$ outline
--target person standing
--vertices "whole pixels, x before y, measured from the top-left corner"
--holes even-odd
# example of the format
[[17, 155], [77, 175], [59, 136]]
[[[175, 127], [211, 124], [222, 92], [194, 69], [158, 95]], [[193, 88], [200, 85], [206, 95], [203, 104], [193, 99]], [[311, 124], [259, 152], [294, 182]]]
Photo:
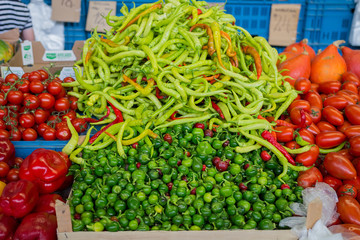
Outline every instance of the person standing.
[[26, 4], [23, 3], [19, 0], [0, 0], [0, 34], [8, 31], [12, 29], [18, 28], [20, 33], [20, 38], [23, 40], [35, 41], [35, 37], [30, 12]]

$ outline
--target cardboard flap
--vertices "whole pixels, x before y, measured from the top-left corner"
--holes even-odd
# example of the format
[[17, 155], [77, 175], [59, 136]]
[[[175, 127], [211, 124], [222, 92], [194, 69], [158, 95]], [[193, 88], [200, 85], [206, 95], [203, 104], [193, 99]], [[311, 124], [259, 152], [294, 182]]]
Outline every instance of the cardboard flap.
[[68, 22], [80, 22], [81, 6], [81, 0], [64, 0], [60, 1], [51, 1], [52, 8], [52, 12], [51, 19], [55, 21]]
[[17, 29], [13, 29], [1, 34], [0, 35], [0, 39], [1, 39], [8, 42], [12, 44], [14, 44], [19, 41], [20, 36], [19, 29], [15, 28]]
[[72, 232], [72, 227], [70, 210], [69, 205], [59, 200], [56, 200], [55, 206], [57, 222], [57, 231], [60, 232]]

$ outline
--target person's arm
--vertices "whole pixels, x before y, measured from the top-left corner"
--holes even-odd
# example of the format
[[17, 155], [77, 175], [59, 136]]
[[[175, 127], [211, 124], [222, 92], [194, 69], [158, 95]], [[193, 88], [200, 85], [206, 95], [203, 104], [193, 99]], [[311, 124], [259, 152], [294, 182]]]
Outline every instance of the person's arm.
[[34, 41], [35, 41], [35, 36], [33, 28], [32, 27], [30, 28], [24, 29], [21, 34], [21, 36], [20, 36], [23, 41], [25, 40]]

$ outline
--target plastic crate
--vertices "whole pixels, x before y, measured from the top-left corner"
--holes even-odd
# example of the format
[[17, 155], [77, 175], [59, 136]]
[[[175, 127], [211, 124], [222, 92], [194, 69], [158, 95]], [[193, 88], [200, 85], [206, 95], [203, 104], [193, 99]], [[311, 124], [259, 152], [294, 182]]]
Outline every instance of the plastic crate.
[[57, 140], [53, 141], [37, 140], [35, 141], [12, 141], [13, 145], [14, 144], [16, 156], [18, 157], [25, 158], [29, 155], [35, 150], [39, 148], [43, 148], [56, 151], [61, 151], [63, 147], [67, 144], [68, 141], [63, 141]]
[[310, 47], [311, 45], [315, 50], [322, 49], [331, 43], [337, 40], [345, 40], [347, 43], [350, 31], [353, 16], [353, 12], [355, 5], [353, 0], [308, 0], [307, 8], [305, 25], [304, 30], [304, 38], [308, 38]]
[[306, 5], [306, 0], [268, 0], [244, 1], [228, 0], [225, 6], [226, 13], [232, 14], [236, 20], [236, 25], [240, 26], [246, 29], [250, 34], [265, 37], [267, 40], [269, 36], [269, 28], [270, 22], [271, 8], [272, 4], [301, 4], [301, 8], [299, 18], [297, 33], [297, 42], [303, 39], [304, 32], [303, 30], [305, 21]]

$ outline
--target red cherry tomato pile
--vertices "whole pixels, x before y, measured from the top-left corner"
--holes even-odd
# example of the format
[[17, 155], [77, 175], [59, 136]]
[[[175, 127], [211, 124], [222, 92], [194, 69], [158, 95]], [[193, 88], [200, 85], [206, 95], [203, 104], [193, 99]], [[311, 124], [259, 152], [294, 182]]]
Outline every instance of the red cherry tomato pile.
[[14, 160], [14, 164], [15, 165], [11, 166], [5, 161], [0, 161], [0, 181], [7, 183], [12, 182], [19, 180], [19, 169], [23, 161], [23, 159], [19, 157], [16, 157]]
[[[77, 98], [72, 96], [68, 96], [65, 88], [61, 86], [62, 81], [58, 78], [50, 78], [48, 73], [44, 70], [39, 70], [24, 74], [20, 79], [16, 74], [9, 74], [4, 79], [0, 78], [0, 138], [9, 139], [13, 141], [18, 141], [22, 140], [29, 141], [35, 141], [39, 136], [47, 140], [70, 140], [71, 134], [63, 117], [68, 116], [72, 121], [72, 123], [78, 132], [84, 132], [87, 128], [86, 120], [76, 117], [77, 102]], [[70, 76], [63, 81], [68, 82], [75, 81]]]

